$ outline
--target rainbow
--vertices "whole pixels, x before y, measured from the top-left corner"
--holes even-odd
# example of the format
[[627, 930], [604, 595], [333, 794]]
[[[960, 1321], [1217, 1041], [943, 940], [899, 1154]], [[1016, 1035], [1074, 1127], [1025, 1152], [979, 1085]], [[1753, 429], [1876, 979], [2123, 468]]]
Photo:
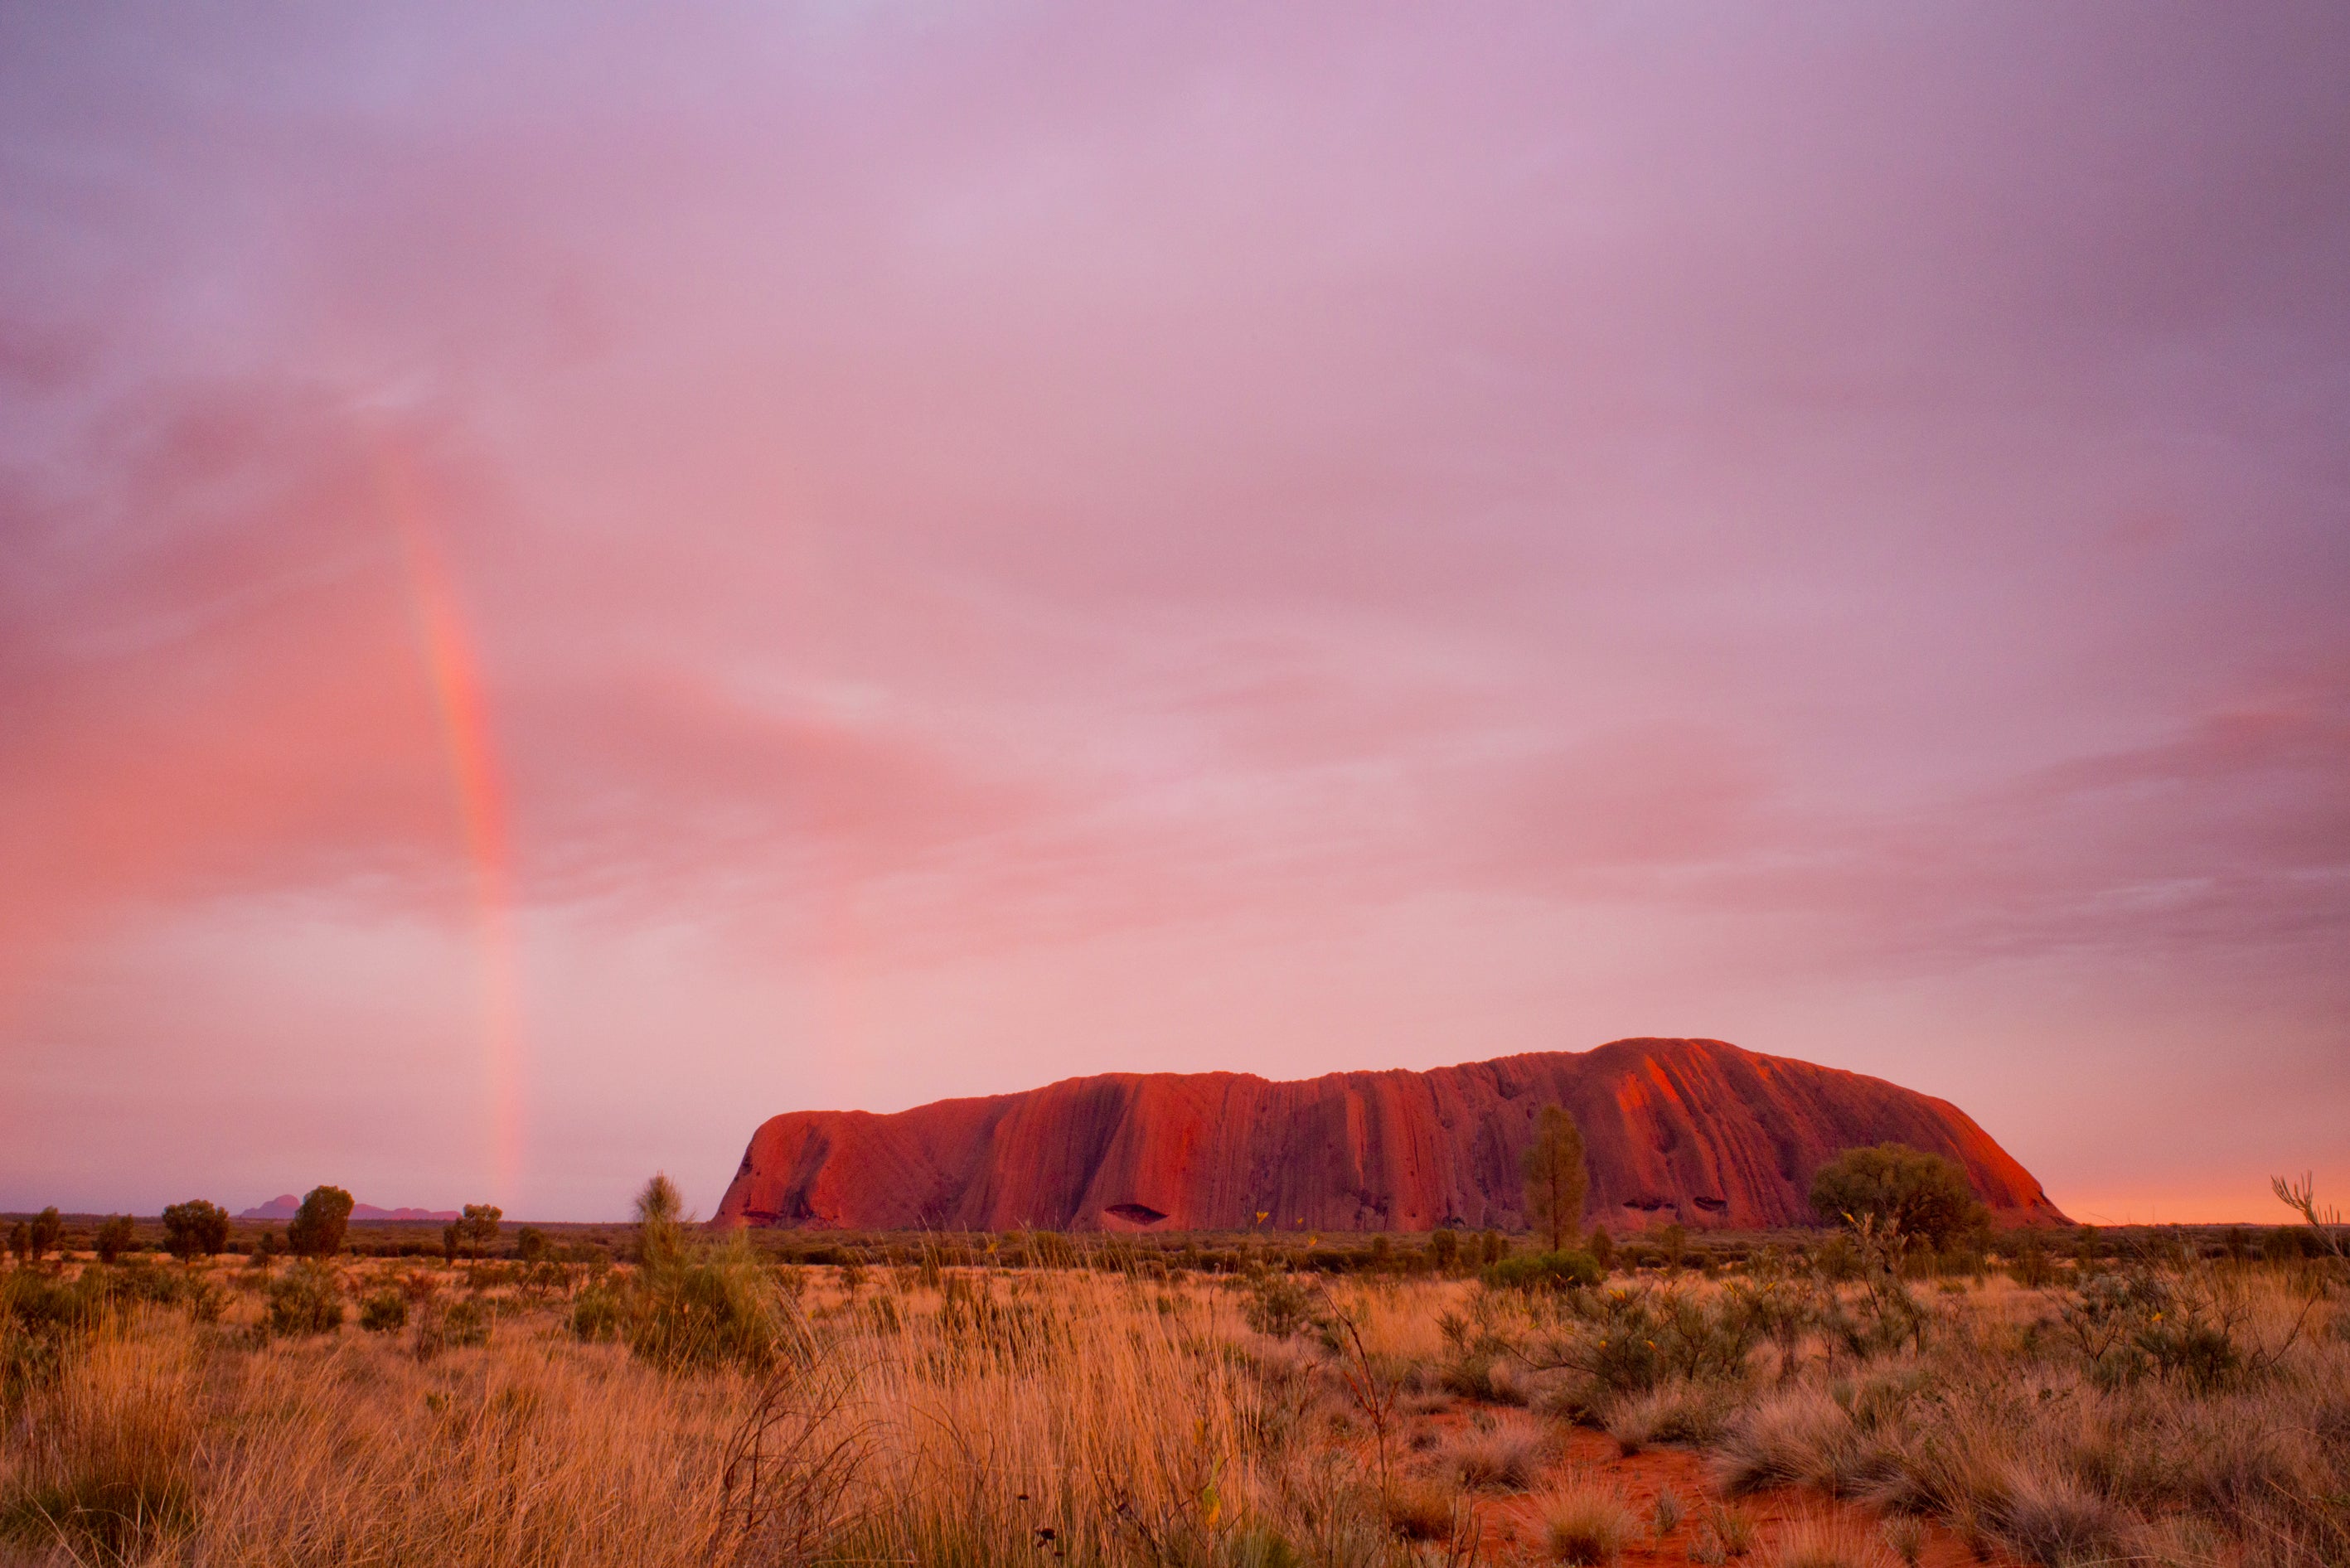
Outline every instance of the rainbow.
[[489, 1114], [489, 1158], [495, 1200], [511, 1204], [515, 1195], [523, 1143], [521, 1090], [523, 1040], [504, 797], [477, 664], [452, 575], [434, 538], [422, 486], [406, 455], [390, 441], [378, 443], [374, 466], [379, 499], [401, 550], [417, 630], [442, 728], [463, 838], [473, 874], [477, 927], [485, 1098]]

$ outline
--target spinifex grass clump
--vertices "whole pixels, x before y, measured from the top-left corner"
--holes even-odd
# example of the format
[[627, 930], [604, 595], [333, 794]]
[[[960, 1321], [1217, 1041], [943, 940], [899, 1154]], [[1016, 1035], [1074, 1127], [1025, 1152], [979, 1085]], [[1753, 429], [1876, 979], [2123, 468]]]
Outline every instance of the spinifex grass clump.
[[1581, 1568], [1597, 1568], [1616, 1562], [1638, 1530], [1638, 1520], [1617, 1490], [1596, 1483], [1581, 1480], [1546, 1501], [1542, 1511], [1544, 1543], [1554, 1561]]

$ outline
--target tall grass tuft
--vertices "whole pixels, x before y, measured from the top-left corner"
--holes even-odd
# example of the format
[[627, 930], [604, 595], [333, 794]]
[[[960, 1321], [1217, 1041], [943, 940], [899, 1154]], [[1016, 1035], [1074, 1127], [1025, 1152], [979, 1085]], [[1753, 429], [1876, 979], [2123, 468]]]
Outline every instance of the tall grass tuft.
[[192, 1519], [195, 1485], [192, 1468], [198, 1439], [193, 1361], [185, 1339], [111, 1329], [99, 1334], [63, 1375], [48, 1381], [33, 1394], [19, 1415], [0, 1492], [0, 1533], [26, 1545], [53, 1545], [84, 1561], [127, 1561], [186, 1529]]
[[1587, 1481], [1575, 1483], [1546, 1500], [1541, 1511], [1544, 1543], [1554, 1561], [1586, 1568], [1616, 1563], [1638, 1528], [1637, 1520], [1618, 1491]]

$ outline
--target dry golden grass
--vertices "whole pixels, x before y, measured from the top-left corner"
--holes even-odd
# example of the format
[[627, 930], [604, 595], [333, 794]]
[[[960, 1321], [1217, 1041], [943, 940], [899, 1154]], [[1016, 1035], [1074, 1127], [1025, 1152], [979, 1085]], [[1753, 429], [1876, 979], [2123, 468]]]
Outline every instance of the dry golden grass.
[[[30, 1337], [1, 1312], [0, 1563], [249, 1564], [1175, 1563], [1255, 1568], [1509, 1560], [1475, 1521], [1517, 1517], [1540, 1555], [1592, 1565], [1671, 1551], [1705, 1564], [1744, 1559], [1783, 1568], [1891, 1568], [1926, 1554], [1928, 1518], [1992, 1553], [2061, 1568], [2104, 1563], [2341, 1568], [2350, 1565], [2350, 1355], [2344, 1306], [2266, 1267], [2192, 1285], [2223, 1293], [2241, 1365], [2221, 1378], [2101, 1371], [2069, 1343], [2054, 1316], [2071, 1298], [1997, 1282], [1935, 1298], [1923, 1343], [1858, 1355], [1823, 1326], [1748, 1349], [1707, 1373], [1602, 1388], [1617, 1364], [1575, 1353], [1594, 1320], [1560, 1303], [1452, 1281], [1355, 1281], [1308, 1289], [1318, 1322], [1278, 1338], [1248, 1326], [1248, 1282], [1059, 1271], [880, 1271], [854, 1289], [831, 1268], [779, 1276], [738, 1254], [678, 1307], [757, 1301], [785, 1330], [766, 1352], [736, 1336], [712, 1359], [678, 1332], [585, 1340], [572, 1330], [578, 1302], [622, 1310], [627, 1281], [538, 1282], [408, 1263], [344, 1262], [334, 1286], [351, 1303], [396, 1293], [411, 1309], [399, 1332], [266, 1333], [276, 1272], [215, 1263], [172, 1305], [122, 1292], [77, 1332]], [[1817, 1517], [1776, 1530], [1704, 1491], [1623, 1493], [1609, 1455], [1668, 1444], [1703, 1451], [1721, 1492], [1810, 1488]], [[1738, 1284], [1681, 1282], [1706, 1312], [1730, 1312]], [[1583, 1459], [1561, 1470], [1573, 1418], [1608, 1431], [1578, 1436]]]

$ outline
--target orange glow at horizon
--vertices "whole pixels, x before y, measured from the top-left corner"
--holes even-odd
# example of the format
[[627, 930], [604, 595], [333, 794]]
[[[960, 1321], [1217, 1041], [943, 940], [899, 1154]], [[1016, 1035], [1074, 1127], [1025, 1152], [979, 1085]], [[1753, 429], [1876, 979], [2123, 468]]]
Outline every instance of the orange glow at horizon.
[[490, 1173], [500, 1201], [512, 1202], [522, 1165], [521, 1063], [523, 1036], [512, 915], [514, 905], [504, 796], [474, 652], [451, 573], [432, 536], [424, 498], [411, 462], [388, 441], [376, 447], [375, 470], [384, 513], [400, 537], [419, 637], [449, 759], [457, 809], [475, 889], [484, 1084], [489, 1119]]

